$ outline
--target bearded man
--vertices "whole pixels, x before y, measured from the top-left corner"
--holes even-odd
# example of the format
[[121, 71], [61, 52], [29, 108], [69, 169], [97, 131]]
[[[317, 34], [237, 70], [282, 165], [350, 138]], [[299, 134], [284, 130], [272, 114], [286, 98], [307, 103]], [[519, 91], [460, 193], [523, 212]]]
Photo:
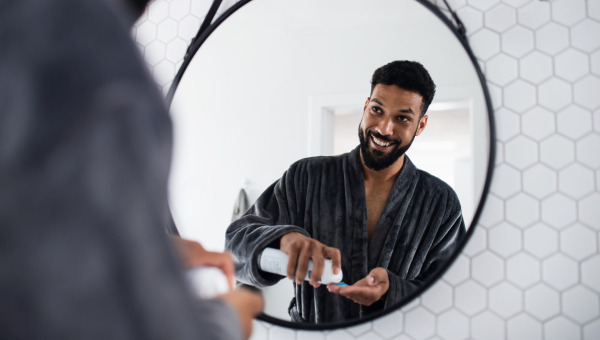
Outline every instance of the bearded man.
[[[446, 183], [424, 171], [418, 170], [405, 154], [415, 137], [422, 133], [428, 122], [427, 110], [435, 95], [435, 85], [426, 69], [420, 63], [409, 61], [394, 61], [375, 70], [371, 82], [371, 95], [366, 101], [359, 129], [360, 145], [351, 152], [337, 156], [305, 158], [291, 165], [281, 178], [267, 189], [244, 215], [229, 226], [226, 236], [226, 247], [238, 257], [236, 271], [239, 281], [256, 286], [274, 285], [282, 277], [260, 271], [257, 258], [265, 247], [279, 248], [290, 256], [286, 275], [294, 281], [295, 296], [290, 305], [289, 311], [292, 321], [316, 323], [341, 321], [360, 317], [395, 305], [433, 276], [452, 254], [466, 232], [457, 195]], [[326, 287], [319, 284], [325, 257], [332, 260], [334, 273], [343, 271], [344, 281], [350, 287], [342, 287], [330, 284]], [[309, 283], [304, 281], [309, 259], [315, 263]]]

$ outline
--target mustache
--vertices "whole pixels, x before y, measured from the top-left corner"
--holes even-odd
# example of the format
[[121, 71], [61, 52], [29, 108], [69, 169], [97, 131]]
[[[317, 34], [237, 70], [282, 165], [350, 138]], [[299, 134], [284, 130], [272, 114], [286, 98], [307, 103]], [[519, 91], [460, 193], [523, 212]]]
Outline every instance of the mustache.
[[401, 141], [397, 139], [393, 138], [389, 136], [383, 136], [377, 132], [369, 130], [367, 130], [367, 134], [368, 134], [377, 138], [384, 141], [395, 144], [401, 144]]

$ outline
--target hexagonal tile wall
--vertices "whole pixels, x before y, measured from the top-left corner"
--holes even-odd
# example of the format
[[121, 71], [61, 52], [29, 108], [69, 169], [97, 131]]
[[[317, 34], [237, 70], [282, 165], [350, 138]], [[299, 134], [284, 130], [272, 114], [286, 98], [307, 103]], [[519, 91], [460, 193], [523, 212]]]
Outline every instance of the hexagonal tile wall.
[[505, 87], [503, 92], [504, 98], [504, 103], [506, 107], [513, 110], [518, 113], [522, 113], [531, 108], [536, 104], [536, 88], [531, 84], [520, 79], [519, 79]]
[[559, 290], [563, 290], [576, 284], [579, 278], [579, 271], [577, 262], [562, 254], [558, 253], [544, 261], [542, 264], [542, 273], [544, 281], [550, 286]]
[[576, 152], [577, 160], [581, 163], [593, 169], [596, 168], [600, 168], [600, 135], [593, 133], [586, 136], [580, 140], [576, 144]]
[[567, 228], [560, 233], [560, 248], [562, 252], [577, 260], [582, 260], [597, 252], [596, 232], [585, 226], [576, 224]]
[[421, 299], [422, 305], [429, 310], [434, 313], [439, 313], [452, 307], [453, 302], [452, 299], [452, 287], [448, 284], [443, 281], [438, 281], [430, 290], [429, 294], [428, 294]]
[[454, 306], [467, 315], [475, 315], [487, 308], [486, 297], [487, 292], [483, 286], [473, 281], [468, 281], [462, 284], [461, 284], [455, 288], [455, 299]]
[[[598, 96], [600, 89], [600, 78], [593, 75], [589, 75], [576, 82], [574, 86], [574, 101], [578, 104], [587, 109], [592, 110], [597, 109], [600, 105], [600, 96]], [[598, 28], [600, 29], [600, 25]]]
[[493, 180], [491, 189], [494, 194], [502, 198], [508, 198], [519, 192], [521, 187], [521, 178], [520, 174], [518, 170], [508, 165], [500, 165], [496, 170], [496, 176]]
[[600, 194], [594, 193], [579, 201], [578, 208], [579, 220], [586, 225], [600, 231]]
[[522, 7], [518, 8], [518, 23], [522, 25], [531, 29], [537, 29], [549, 21], [551, 16], [550, 11], [550, 4], [543, 2], [536, 1], [532, 1]]
[[437, 331], [438, 335], [444, 339], [466, 339], [469, 335], [470, 331], [469, 328], [469, 319], [463, 314], [462, 314], [456, 310], [450, 310], [440, 314], [437, 318]]
[[471, 274], [474, 280], [478, 281], [485, 286], [489, 287], [501, 281], [504, 276], [504, 264], [503, 259], [489, 251], [483, 253], [478, 255], [472, 259], [472, 270]]
[[498, 109], [495, 114], [500, 120], [497, 126], [497, 138], [501, 141], [505, 141], [509, 140], [518, 134], [520, 130], [520, 122], [519, 115], [511, 110], [505, 109]]
[[487, 231], [482, 228], [477, 230], [476, 230], [469, 241], [469, 242], [463, 250], [463, 254], [472, 257], [484, 251], [487, 247]]
[[575, 146], [574, 142], [560, 135], [555, 134], [540, 143], [540, 158], [541, 162], [557, 170], [563, 168], [575, 160]]
[[558, 232], [552, 228], [542, 223], [538, 223], [524, 231], [524, 250], [541, 260], [552, 254], [558, 250]]
[[600, 255], [595, 255], [595, 256], [583, 262], [581, 266], [581, 275], [582, 283], [591, 289], [595, 290], [596, 292], [600, 292], [600, 271], [597, 269], [600, 268]]
[[550, 340], [579, 339], [581, 336], [581, 330], [578, 325], [573, 322], [565, 317], [560, 316], [556, 318], [549, 321], [544, 324], [544, 329], [545, 339]]
[[555, 290], [543, 284], [539, 284], [529, 289], [525, 293], [525, 310], [533, 316], [541, 321], [545, 321], [559, 314], [560, 312], [560, 294]]
[[543, 199], [557, 190], [557, 172], [546, 166], [538, 163], [523, 172], [523, 188], [526, 192], [539, 199]]
[[594, 319], [600, 315], [600, 308], [597, 296], [593, 291], [581, 286], [578, 286], [563, 293], [562, 298], [562, 306], [564, 314], [580, 324], [582, 324]]
[[517, 136], [517, 137], [505, 143], [505, 162], [519, 169], [523, 170], [534, 164], [538, 161], [538, 144], [534, 141], [524, 136]]
[[542, 201], [541, 211], [542, 219], [545, 223], [558, 229], [562, 229], [567, 226], [576, 221], [577, 216], [576, 205], [574, 201], [563, 194], [555, 194]]
[[485, 28], [478, 31], [469, 37], [469, 41], [473, 44], [473, 49], [476, 55], [483, 60], [488, 59], [500, 51], [500, 36], [499, 34], [488, 29]]
[[553, 75], [553, 65], [552, 58], [545, 54], [538, 51], [533, 51], [524, 57], [520, 59], [520, 76], [524, 79], [530, 82], [537, 84], [549, 78]]
[[571, 197], [577, 199], [582, 198], [594, 191], [594, 175], [591, 170], [579, 164], [575, 163], [567, 167], [559, 172], [559, 190]]
[[557, 120], [558, 132], [570, 138], [575, 140], [583, 136], [592, 131], [592, 115], [590, 111], [576, 105], [571, 105], [557, 113]]
[[408, 335], [415, 339], [425, 339], [430, 337], [435, 334], [434, 328], [436, 320], [435, 315], [431, 313], [422, 307], [419, 307], [405, 314], [405, 330]]
[[556, 75], [568, 81], [575, 81], [581, 78], [585, 75], [589, 73], [589, 59], [588, 55], [575, 49], [570, 48], [563, 52], [562, 52], [555, 57], [555, 65]]
[[552, 78], [539, 85], [539, 101], [541, 105], [551, 110], [557, 111], [565, 107], [572, 102], [572, 90], [570, 84], [558, 78]]
[[395, 335], [400, 334], [403, 330], [403, 313], [395, 312], [381, 318], [373, 322], [373, 330], [384, 338], [388, 339]]
[[541, 28], [537, 30], [535, 35], [536, 47], [539, 50], [548, 54], [553, 55], [565, 49], [569, 46], [569, 30], [565, 27], [554, 22], [550, 22]]
[[500, 3], [500, 0], [469, 0], [467, 1], [468, 5], [481, 11], [486, 11], [493, 7], [497, 4]]
[[576, 23], [582, 20], [586, 15], [586, 5], [584, 0], [558, 0], [553, 5], [552, 17], [555, 21], [568, 26]]
[[458, 14], [466, 28], [468, 32], [474, 32], [478, 30], [483, 27], [483, 16], [482, 12], [472, 8], [468, 7], [463, 7], [457, 11]]
[[522, 245], [521, 236], [521, 230], [507, 223], [503, 223], [490, 229], [488, 233], [488, 238], [489, 248], [496, 253], [506, 258], [520, 250]]
[[542, 324], [530, 316], [526, 314], [522, 313], [515, 317], [508, 320], [507, 325], [507, 331], [508, 339], [523, 340], [542, 340]]
[[490, 59], [487, 63], [487, 76], [489, 81], [493, 82], [498, 85], [503, 86], [509, 83], [514, 80], [518, 77], [518, 64], [517, 60], [504, 54], [500, 54]]
[[503, 282], [490, 289], [489, 294], [489, 306], [490, 310], [503, 317], [508, 318], [517, 314], [523, 309], [522, 292], [520, 289], [507, 282]]
[[[475, 233], [463, 253], [432, 289], [400, 311], [359, 327], [323, 333], [292, 331], [256, 321], [252, 340], [308, 339], [318, 335], [320, 339], [445, 339], [464, 338], [485, 339], [600, 339], [599, 296], [600, 292], [600, 94], [600, 33], [600, 1], [568, 0], [539, 1], [535, 0], [450, 0], [451, 4], [466, 25], [469, 41], [487, 79], [498, 129], [496, 168], [491, 191]], [[153, 0], [147, 11], [132, 29], [132, 34], [152, 73], [164, 90], [168, 89], [190, 41], [211, 5], [211, 0]], [[237, 1], [225, 0], [217, 13], [222, 13]]]
[[518, 58], [523, 56], [534, 49], [534, 36], [533, 32], [529, 29], [525, 28], [521, 26], [515, 26], [502, 33], [501, 39], [502, 47], [502, 51], [507, 54], [514, 57]]
[[499, 317], [492, 312], [486, 311], [472, 318], [471, 323], [471, 336], [475, 339], [501, 340], [506, 338], [505, 331], [505, 324], [504, 320]]
[[526, 288], [531, 286], [539, 281], [541, 276], [541, 264], [537, 259], [525, 253], [520, 253], [507, 260], [507, 265], [506, 276], [509, 281], [518, 287], [522, 288]]
[[493, 226], [504, 219], [504, 202], [496, 196], [494, 194], [490, 194], [486, 201], [486, 208], [479, 221], [480, 225], [488, 228]]
[[464, 255], [460, 255], [455, 261], [452, 265], [450, 269], [446, 273], [442, 279], [452, 285], [456, 285], [469, 279], [470, 275], [470, 262], [468, 258]]
[[539, 220], [539, 202], [530, 196], [523, 193], [520, 193], [509, 199], [506, 204], [506, 217], [508, 221], [519, 227], [526, 227]]
[[593, 32], [598, 32], [600, 29], [600, 24], [596, 21], [588, 19], [584, 19], [583, 21], [577, 24], [571, 28], [571, 40], [572, 46], [586, 52], [592, 52], [600, 47], [600, 36], [597, 34], [593, 34]]
[[600, 75], [600, 51], [596, 51], [590, 55], [591, 61], [591, 69], [592, 73], [596, 75]]
[[516, 10], [512, 7], [504, 4], [500, 4], [485, 13], [484, 20], [485, 26], [495, 31], [500, 33], [512, 26], [516, 23]]

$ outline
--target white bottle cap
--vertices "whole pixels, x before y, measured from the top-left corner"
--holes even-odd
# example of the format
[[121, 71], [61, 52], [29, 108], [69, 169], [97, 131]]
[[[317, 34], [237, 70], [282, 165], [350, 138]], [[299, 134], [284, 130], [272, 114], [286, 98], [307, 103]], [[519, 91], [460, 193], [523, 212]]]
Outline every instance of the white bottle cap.
[[186, 275], [189, 283], [196, 296], [201, 299], [211, 299], [219, 295], [224, 294], [230, 291], [228, 282], [226, 276], [220, 269], [213, 267], [198, 267], [187, 270]]

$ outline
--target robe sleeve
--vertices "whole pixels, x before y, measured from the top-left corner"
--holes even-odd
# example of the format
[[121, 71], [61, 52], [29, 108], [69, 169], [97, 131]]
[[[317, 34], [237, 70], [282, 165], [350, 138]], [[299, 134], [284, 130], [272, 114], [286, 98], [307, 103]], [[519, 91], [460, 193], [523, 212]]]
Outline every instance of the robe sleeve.
[[387, 270], [389, 281], [389, 287], [384, 299], [384, 309], [390, 308], [397, 304], [406, 297], [414, 292], [421, 286], [435, 275], [439, 269], [443, 267], [460, 244], [466, 232], [461, 210], [459, 206], [439, 227], [434, 242], [426, 256], [420, 274], [412, 280], [407, 280], [402, 278], [389, 270]]
[[296, 225], [302, 225], [296, 222], [297, 197], [295, 187], [299, 180], [293, 164], [282, 178], [267, 188], [245, 214], [230, 225], [226, 232], [226, 243], [225, 248], [233, 252], [237, 259], [236, 268], [236, 275], [239, 281], [259, 287], [273, 285], [284, 277], [261, 271], [258, 266], [258, 258], [263, 249], [267, 247], [279, 248], [279, 241], [283, 235], [292, 232], [298, 232], [310, 237], [307, 231]]

